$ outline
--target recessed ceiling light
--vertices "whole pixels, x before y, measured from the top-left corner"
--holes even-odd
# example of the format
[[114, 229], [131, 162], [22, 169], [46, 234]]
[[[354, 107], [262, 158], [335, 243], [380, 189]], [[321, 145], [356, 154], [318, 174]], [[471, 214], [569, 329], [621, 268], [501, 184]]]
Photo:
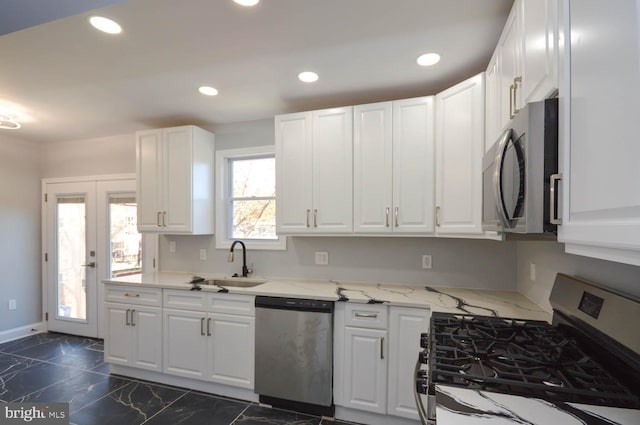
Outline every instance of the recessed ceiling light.
[[92, 16], [89, 20], [90, 24], [99, 30], [109, 34], [118, 34], [122, 32], [122, 27], [116, 22], [110, 19], [104, 17], [98, 16]]
[[418, 57], [417, 60], [418, 65], [423, 66], [429, 66], [437, 64], [440, 60], [440, 55], [436, 53], [427, 53]]
[[309, 71], [305, 71], [298, 74], [298, 78], [302, 81], [308, 83], [316, 82], [317, 81], [319, 77], [317, 73]]
[[198, 89], [200, 93], [201, 93], [208, 96], [214, 96], [218, 94], [218, 90], [212, 87], [208, 86], [202, 86]]
[[21, 124], [16, 121], [10, 116], [6, 114], [0, 114], [0, 129], [6, 129], [13, 130], [21, 128]]
[[243, 6], [255, 6], [258, 2], [259, 4], [259, 0], [232, 0], [236, 3]]

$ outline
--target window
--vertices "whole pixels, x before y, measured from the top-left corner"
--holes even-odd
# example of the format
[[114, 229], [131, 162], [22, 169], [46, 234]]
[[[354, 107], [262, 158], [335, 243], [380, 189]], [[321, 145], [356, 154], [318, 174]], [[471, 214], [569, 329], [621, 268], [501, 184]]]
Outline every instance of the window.
[[241, 239], [252, 249], [286, 249], [285, 238], [276, 235], [276, 212], [275, 157], [272, 146], [243, 149], [218, 151], [216, 165], [218, 183], [216, 233], [216, 248], [228, 249], [232, 240]]

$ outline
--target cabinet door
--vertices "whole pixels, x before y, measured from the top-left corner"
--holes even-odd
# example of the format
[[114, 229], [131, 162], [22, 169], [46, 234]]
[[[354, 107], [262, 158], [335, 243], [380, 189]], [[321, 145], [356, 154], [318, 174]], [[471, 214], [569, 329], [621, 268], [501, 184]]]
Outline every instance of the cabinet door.
[[207, 320], [208, 346], [208, 375], [210, 380], [220, 383], [245, 388], [254, 389], [254, 340], [255, 318], [251, 317], [219, 314], [210, 314]]
[[502, 129], [501, 126], [500, 93], [500, 82], [499, 78], [500, 74], [499, 67], [498, 55], [495, 53], [485, 73], [485, 152], [487, 152], [497, 140]]
[[161, 218], [160, 214], [162, 209], [160, 196], [161, 184], [161, 174], [160, 170], [162, 150], [162, 130], [151, 130], [136, 133], [136, 154], [138, 221], [138, 229], [141, 231], [156, 231], [160, 229], [161, 222]]
[[415, 233], [429, 234], [434, 232], [434, 192], [435, 182], [433, 97], [423, 97], [393, 102], [393, 198], [392, 223], [394, 232]]
[[353, 175], [353, 136], [352, 132], [353, 116], [353, 107], [342, 107], [312, 112], [313, 129], [312, 142], [313, 170], [313, 231], [321, 233], [350, 233], [353, 228], [353, 193], [352, 189]]
[[345, 332], [344, 395], [344, 406], [376, 413], [386, 413], [387, 382], [387, 362], [385, 354], [387, 349], [386, 341], [387, 331], [381, 330], [346, 327]]
[[105, 303], [105, 343], [104, 354], [105, 362], [124, 365], [130, 365], [132, 356], [131, 343], [132, 338], [131, 334], [130, 319], [129, 313], [131, 308], [129, 305], [113, 303]]
[[484, 74], [479, 74], [436, 95], [436, 233], [440, 235], [471, 234], [482, 234], [482, 160], [484, 152]]
[[521, 82], [516, 85], [515, 77], [521, 77], [520, 69], [521, 47], [520, 24], [520, 11], [519, 2], [515, 2], [504, 28], [503, 33], [497, 48], [498, 52], [500, 65], [499, 69], [500, 73], [499, 81], [500, 109], [500, 120], [499, 127], [501, 130], [522, 105], [521, 97], [522, 87]]
[[558, 33], [557, 24], [557, 1], [551, 0], [521, 0], [522, 6], [522, 30], [524, 79], [523, 86], [525, 102], [543, 100], [553, 93], [558, 87], [557, 67], [558, 63], [557, 48]]
[[275, 116], [276, 177], [277, 217], [277, 233], [302, 233], [311, 232], [312, 208], [312, 146], [311, 141], [312, 135], [311, 112]]
[[354, 108], [354, 231], [358, 233], [382, 233], [391, 231], [392, 193], [392, 102], [384, 102], [367, 105], [360, 105]]
[[171, 231], [191, 232], [192, 186], [192, 130], [190, 126], [182, 127], [170, 128], [163, 130], [164, 143], [163, 156], [163, 189], [164, 207], [162, 221], [164, 230]]
[[414, 393], [415, 380], [414, 370], [420, 349], [420, 333], [427, 331], [430, 313], [429, 309], [390, 307], [389, 334], [389, 372], [388, 401], [387, 414], [419, 420]]
[[163, 318], [163, 368], [165, 373], [199, 379], [207, 379], [206, 369], [207, 365], [207, 358], [206, 313], [200, 312], [191, 312], [178, 310], [164, 309]]
[[131, 328], [133, 333], [132, 356], [132, 366], [151, 370], [162, 371], [162, 312], [161, 308], [140, 306], [133, 305], [131, 313]]
[[[565, 62], [560, 94], [560, 165], [563, 177], [562, 188], [562, 224], [558, 230], [558, 240], [565, 243], [566, 252], [631, 264], [640, 265], [640, 169], [640, 145], [637, 141], [640, 125], [637, 114], [640, 109], [640, 74], [637, 67], [640, 62], [640, 42], [638, 36], [640, 25], [637, 2], [616, 2], [615, 6], [594, 0], [570, 1], [569, 15], [564, 17], [564, 49], [570, 49], [570, 66]], [[606, 34], [606, 37], [594, 37], [590, 34]], [[589, 35], [579, 31], [588, 27]], [[563, 60], [569, 59], [564, 53]]]

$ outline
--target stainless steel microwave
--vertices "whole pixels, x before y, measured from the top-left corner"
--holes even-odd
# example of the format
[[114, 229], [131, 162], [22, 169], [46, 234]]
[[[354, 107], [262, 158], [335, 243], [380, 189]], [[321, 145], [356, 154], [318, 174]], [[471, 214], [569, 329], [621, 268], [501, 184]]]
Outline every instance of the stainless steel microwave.
[[557, 218], [558, 208], [556, 182], [559, 178], [558, 171], [558, 99], [554, 98], [528, 104], [515, 115], [499, 138], [484, 156], [483, 161], [483, 229], [505, 232], [535, 234], [556, 232], [559, 222]]

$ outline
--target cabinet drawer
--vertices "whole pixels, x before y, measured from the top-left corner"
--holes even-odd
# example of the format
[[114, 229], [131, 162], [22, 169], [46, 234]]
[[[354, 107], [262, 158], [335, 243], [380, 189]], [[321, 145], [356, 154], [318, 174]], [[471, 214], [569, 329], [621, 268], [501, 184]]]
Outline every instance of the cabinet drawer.
[[383, 329], [387, 329], [388, 323], [388, 310], [387, 306], [363, 304], [356, 304], [348, 303], [345, 308], [345, 325], [364, 328]]
[[139, 286], [119, 285], [113, 285], [107, 284], [105, 287], [105, 301], [152, 306], [162, 306], [162, 290], [159, 288], [147, 288]]
[[164, 307], [184, 310], [205, 311], [207, 306], [207, 295], [199, 292], [186, 290], [174, 290], [164, 289]]
[[222, 313], [249, 316], [255, 316], [255, 297], [251, 295], [243, 295], [223, 293], [213, 293], [209, 294], [207, 311], [215, 313]]

